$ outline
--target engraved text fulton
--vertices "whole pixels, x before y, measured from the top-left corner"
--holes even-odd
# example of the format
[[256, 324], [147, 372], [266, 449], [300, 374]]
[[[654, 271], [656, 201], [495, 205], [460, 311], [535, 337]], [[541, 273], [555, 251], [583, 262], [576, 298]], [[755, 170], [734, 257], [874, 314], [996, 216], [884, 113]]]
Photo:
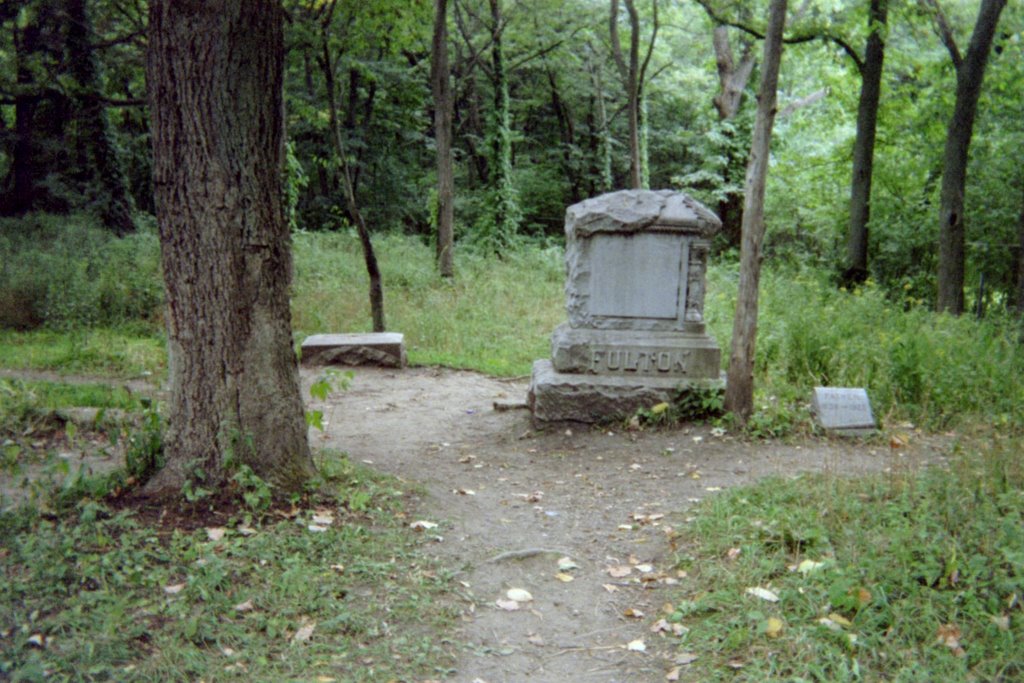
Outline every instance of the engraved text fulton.
[[687, 363], [691, 350], [669, 351], [652, 350], [648, 351], [632, 349], [627, 350], [617, 349], [593, 349], [591, 357], [591, 371], [597, 373], [629, 373], [687, 375]]

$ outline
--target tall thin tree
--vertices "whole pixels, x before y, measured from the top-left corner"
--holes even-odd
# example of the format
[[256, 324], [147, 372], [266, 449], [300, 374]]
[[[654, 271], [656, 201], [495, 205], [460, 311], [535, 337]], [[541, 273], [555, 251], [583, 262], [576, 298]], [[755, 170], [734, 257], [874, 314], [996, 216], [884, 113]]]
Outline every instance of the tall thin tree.
[[776, 111], [777, 85], [783, 45], [782, 40], [786, 14], [787, 0], [772, 0], [765, 40], [757, 112], [745, 182], [738, 298], [735, 313], [725, 399], [725, 408], [736, 415], [741, 422], [745, 422], [753, 412], [753, 376], [758, 316], [759, 283], [762, 245], [765, 231], [764, 220], [764, 199], [772, 130]]
[[926, 0], [934, 11], [940, 38], [948, 51], [956, 70], [956, 95], [954, 108], [947, 130], [940, 197], [938, 260], [937, 309], [958, 315], [964, 311], [965, 257], [965, 235], [964, 196], [966, 188], [968, 154], [987, 62], [998, 21], [1007, 0], [981, 0], [979, 10], [966, 55], [961, 55], [951, 28], [936, 0]]
[[434, 0], [434, 26], [432, 42], [431, 79], [434, 104], [434, 124], [437, 160], [437, 181], [436, 236], [437, 244], [436, 255], [440, 276], [449, 278], [454, 276], [453, 250], [454, 244], [454, 176], [452, 152], [453, 100], [449, 72], [447, 34], [448, 0]]

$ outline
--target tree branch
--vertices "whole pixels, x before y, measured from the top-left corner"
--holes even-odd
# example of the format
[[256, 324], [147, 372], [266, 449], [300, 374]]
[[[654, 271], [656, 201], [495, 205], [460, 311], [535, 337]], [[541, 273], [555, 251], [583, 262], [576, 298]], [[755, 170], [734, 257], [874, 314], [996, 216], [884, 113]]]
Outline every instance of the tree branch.
[[937, 0], [919, 0], [924, 7], [932, 10], [936, 31], [941, 41], [949, 53], [956, 70], [959, 71], [963, 60], [950, 24]]

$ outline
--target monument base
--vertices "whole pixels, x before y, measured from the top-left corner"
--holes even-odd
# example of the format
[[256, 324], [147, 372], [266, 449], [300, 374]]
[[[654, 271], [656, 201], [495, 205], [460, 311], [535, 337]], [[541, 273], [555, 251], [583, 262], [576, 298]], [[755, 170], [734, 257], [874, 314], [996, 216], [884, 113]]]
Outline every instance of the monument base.
[[320, 334], [307, 337], [303, 342], [301, 348], [301, 362], [303, 366], [316, 365], [346, 365], [353, 366], [366, 365], [401, 368], [406, 366], [406, 352], [404, 344], [404, 335], [400, 333], [366, 333], [364, 334]]
[[541, 421], [573, 421], [591, 423], [627, 418], [638, 410], [673, 400], [681, 387], [724, 389], [724, 379], [689, 379], [674, 377], [624, 376], [566, 373], [556, 371], [550, 360], [542, 359], [534, 362], [528, 400], [534, 419]]

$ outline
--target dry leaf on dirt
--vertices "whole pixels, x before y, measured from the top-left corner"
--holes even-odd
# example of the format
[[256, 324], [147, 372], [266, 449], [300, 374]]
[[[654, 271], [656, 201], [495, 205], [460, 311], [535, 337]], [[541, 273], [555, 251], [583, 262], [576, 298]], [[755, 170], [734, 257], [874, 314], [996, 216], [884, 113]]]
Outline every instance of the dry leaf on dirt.
[[630, 618], [635, 618], [639, 619], [644, 617], [644, 612], [640, 610], [632, 608], [627, 608], [623, 613], [624, 616]]
[[226, 532], [226, 529], [222, 527], [207, 527], [206, 530], [209, 541], [220, 541], [224, 536]]
[[767, 589], [760, 587], [750, 587], [745, 590], [746, 594], [771, 602], [778, 602], [779, 598], [777, 594]]
[[643, 564], [637, 564], [635, 567], [638, 571], [645, 574], [654, 571], [654, 567], [650, 564], [645, 563]]
[[475, 491], [470, 489], [469, 489], [460, 488], [453, 491], [458, 495], [473, 496], [477, 495]]
[[429, 530], [437, 528], [438, 524], [429, 521], [423, 520], [419, 520], [410, 524], [410, 528], [415, 531], [422, 531]]
[[533, 601], [533, 596], [527, 590], [519, 588], [512, 588], [507, 591], [506, 596], [508, 599], [520, 603]]
[[676, 664], [684, 665], [688, 665], [697, 660], [698, 658], [697, 654], [688, 652], [684, 652], [676, 656], [674, 660]]
[[626, 645], [626, 649], [630, 651], [641, 652], [646, 652], [646, 645], [642, 639], [637, 639], [632, 641], [631, 641]]
[[546, 644], [543, 637], [536, 633], [528, 634], [527, 640], [532, 644], [538, 646], [542, 646]]
[[607, 573], [614, 578], [622, 578], [632, 574], [632, 567], [625, 565], [615, 565], [607, 567]]
[[520, 609], [520, 603], [514, 600], [510, 600], [498, 599], [495, 604], [501, 609], [508, 611], [515, 611]]
[[311, 621], [307, 621], [296, 631], [291, 640], [292, 645], [299, 644], [308, 642], [311, 638], [316, 627], [316, 623]]
[[678, 681], [680, 676], [680, 667], [677, 666], [668, 672], [665, 677], [667, 681]]
[[618, 587], [612, 584], [602, 584], [602, 586], [607, 592], [612, 593], [618, 591]]
[[558, 560], [558, 569], [563, 572], [566, 572], [579, 567], [570, 557], [563, 557]]
[[568, 583], [574, 580], [573, 576], [564, 572], [560, 572], [555, 574], [555, 578], [562, 582]]

